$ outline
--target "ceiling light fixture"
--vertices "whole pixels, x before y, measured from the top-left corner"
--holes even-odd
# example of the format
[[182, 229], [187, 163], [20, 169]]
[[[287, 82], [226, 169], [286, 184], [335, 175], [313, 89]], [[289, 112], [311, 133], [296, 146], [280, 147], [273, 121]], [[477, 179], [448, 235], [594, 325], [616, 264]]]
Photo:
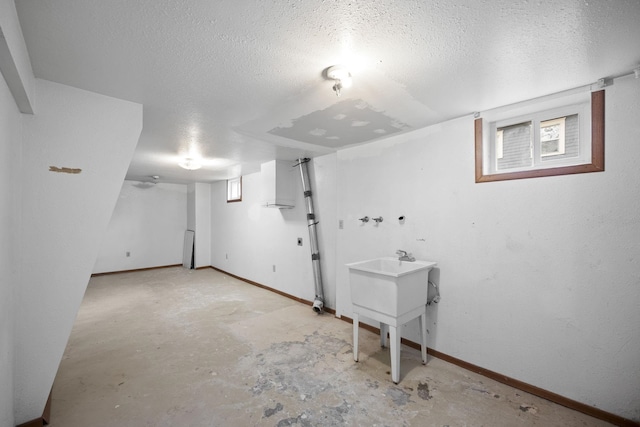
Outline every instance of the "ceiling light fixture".
[[201, 168], [202, 166], [198, 161], [192, 158], [185, 158], [185, 159], [179, 162], [179, 166], [185, 169], [190, 170], [196, 170]]
[[341, 89], [352, 87], [352, 77], [350, 72], [345, 66], [341, 65], [330, 66], [326, 71], [326, 74], [329, 79], [334, 80], [334, 84], [332, 88], [336, 93], [338, 97], [341, 95]]

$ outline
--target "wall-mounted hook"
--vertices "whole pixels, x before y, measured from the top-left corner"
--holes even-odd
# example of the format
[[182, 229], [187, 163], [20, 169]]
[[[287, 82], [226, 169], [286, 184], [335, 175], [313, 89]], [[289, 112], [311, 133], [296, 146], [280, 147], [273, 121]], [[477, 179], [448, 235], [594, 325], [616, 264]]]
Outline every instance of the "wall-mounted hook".
[[361, 221], [363, 222], [361, 223], [367, 223], [369, 221], [369, 217], [367, 216], [364, 217], [359, 219]]
[[379, 216], [381, 217], [373, 218], [372, 219], [378, 224], [383, 221], [383, 217]]

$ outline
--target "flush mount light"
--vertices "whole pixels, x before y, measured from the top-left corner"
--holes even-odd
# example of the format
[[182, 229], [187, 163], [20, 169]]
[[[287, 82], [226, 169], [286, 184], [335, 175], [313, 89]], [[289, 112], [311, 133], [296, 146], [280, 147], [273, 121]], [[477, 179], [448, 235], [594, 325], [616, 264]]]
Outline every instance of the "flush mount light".
[[341, 90], [344, 88], [348, 88], [352, 86], [352, 77], [350, 72], [345, 66], [341, 65], [330, 66], [326, 71], [326, 74], [328, 79], [334, 80], [334, 84], [332, 88], [336, 93], [338, 97], [341, 95]]
[[190, 170], [195, 170], [200, 169], [202, 165], [196, 160], [191, 158], [185, 158], [185, 159], [179, 162], [179, 166], [185, 169]]

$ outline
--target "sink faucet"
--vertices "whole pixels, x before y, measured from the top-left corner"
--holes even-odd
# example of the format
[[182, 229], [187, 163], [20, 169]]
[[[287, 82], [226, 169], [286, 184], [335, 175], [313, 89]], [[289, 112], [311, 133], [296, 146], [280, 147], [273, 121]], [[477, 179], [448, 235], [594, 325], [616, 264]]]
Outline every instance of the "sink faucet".
[[411, 262], [415, 261], [415, 257], [403, 250], [398, 250], [397, 249], [396, 254], [399, 255], [399, 261], [407, 261]]

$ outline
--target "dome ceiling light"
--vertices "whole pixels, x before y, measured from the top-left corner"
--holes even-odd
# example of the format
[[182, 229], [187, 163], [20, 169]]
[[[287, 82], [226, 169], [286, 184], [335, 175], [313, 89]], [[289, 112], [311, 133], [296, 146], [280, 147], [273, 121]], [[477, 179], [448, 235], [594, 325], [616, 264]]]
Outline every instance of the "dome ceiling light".
[[202, 166], [198, 161], [192, 158], [185, 158], [185, 159], [179, 162], [179, 166], [185, 169], [190, 170], [196, 170], [201, 168]]

